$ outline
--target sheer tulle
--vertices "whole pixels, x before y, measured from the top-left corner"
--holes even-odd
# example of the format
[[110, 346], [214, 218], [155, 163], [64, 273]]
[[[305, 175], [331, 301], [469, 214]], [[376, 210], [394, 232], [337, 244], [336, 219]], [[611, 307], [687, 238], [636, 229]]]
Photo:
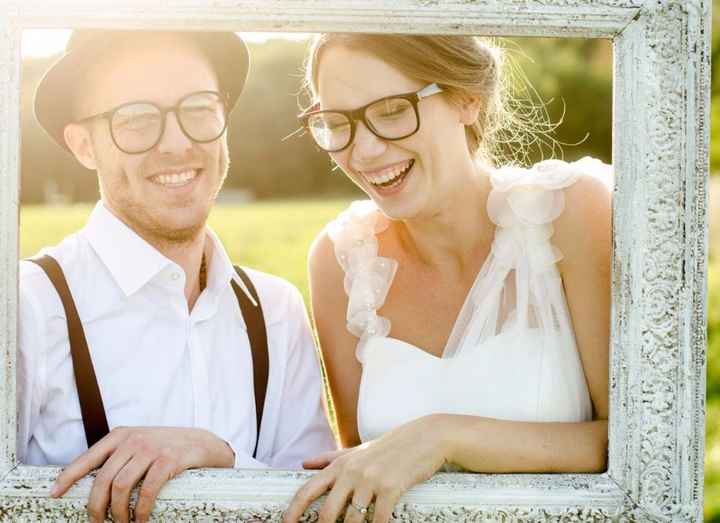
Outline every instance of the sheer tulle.
[[477, 276], [454, 325], [442, 358], [437, 358], [419, 348], [389, 336], [391, 323], [375, 313], [384, 301], [397, 268], [397, 261], [378, 256], [377, 234], [389, 224], [371, 201], [355, 202], [327, 228], [338, 259], [346, 274], [344, 287], [349, 297], [347, 329], [360, 338], [356, 355], [364, 365], [358, 407], [358, 423], [362, 440], [368, 440], [417, 417], [439, 411], [525, 421], [580, 421], [592, 418], [591, 404], [556, 263], [563, 255], [551, 242], [554, 220], [562, 213], [565, 203], [564, 190], [582, 176], [596, 176], [611, 185], [610, 167], [594, 159], [586, 158], [574, 163], [552, 160], [539, 163], [530, 169], [507, 167], [492, 172], [487, 211], [497, 228], [491, 252]]

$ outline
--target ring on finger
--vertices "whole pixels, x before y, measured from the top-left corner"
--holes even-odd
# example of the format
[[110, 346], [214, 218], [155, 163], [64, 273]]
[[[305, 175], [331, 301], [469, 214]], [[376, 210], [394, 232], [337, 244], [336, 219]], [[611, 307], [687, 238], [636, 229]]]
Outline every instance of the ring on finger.
[[368, 507], [360, 505], [351, 501], [350, 501], [349, 505], [363, 516], [366, 515], [368, 511]]

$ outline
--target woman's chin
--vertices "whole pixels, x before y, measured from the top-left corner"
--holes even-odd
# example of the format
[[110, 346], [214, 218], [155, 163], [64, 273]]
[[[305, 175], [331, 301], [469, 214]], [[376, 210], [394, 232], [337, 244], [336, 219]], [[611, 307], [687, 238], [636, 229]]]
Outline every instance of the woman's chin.
[[399, 182], [387, 187], [377, 186], [366, 182], [362, 188], [368, 197], [371, 198], [381, 211], [391, 219], [404, 220], [417, 216], [423, 210], [418, 207], [418, 191], [413, 182], [414, 181], [412, 168]]
[[388, 201], [388, 199], [380, 199], [370, 196], [384, 215], [393, 220], [408, 220], [417, 217], [422, 213], [414, 198], [397, 199], [393, 201]]

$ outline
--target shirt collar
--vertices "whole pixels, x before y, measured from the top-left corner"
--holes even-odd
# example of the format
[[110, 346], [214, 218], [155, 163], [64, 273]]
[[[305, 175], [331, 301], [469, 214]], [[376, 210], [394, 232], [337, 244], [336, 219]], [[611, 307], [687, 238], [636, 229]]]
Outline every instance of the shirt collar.
[[148, 243], [117, 217], [100, 201], [94, 208], [82, 233], [124, 293], [128, 296], [136, 292], [160, 272], [173, 262]]
[[227, 287], [231, 280], [235, 282], [249, 299], [257, 307], [257, 303], [247, 287], [235, 270], [234, 266], [215, 232], [209, 227], [206, 228], [208, 240], [212, 243], [212, 254], [210, 264], [208, 268], [208, 276], [207, 287], [214, 292], [218, 292], [223, 288]]
[[[95, 207], [84, 229], [83, 234], [126, 296], [135, 293], [167, 267], [176, 264], [147, 242], [117, 217], [100, 201]], [[218, 237], [210, 228], [206, 228], [208, 238], [212, 243], [212, 252], [207, 285], [214, 291], [219, 291], [223, 286], [227, 286], [232, 278], [237, 283], [253, 304], [258, 306], [245, 284], [235, 272], [234, 268]]]

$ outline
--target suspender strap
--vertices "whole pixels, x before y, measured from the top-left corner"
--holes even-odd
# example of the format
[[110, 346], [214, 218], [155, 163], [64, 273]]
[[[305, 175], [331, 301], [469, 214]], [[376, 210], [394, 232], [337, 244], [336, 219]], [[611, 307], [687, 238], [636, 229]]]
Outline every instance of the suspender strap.
[[[66, 315], [70, 347], [75, 379], [88, 449], [109, 433], [109, 429], [102, 400], [83, 327], [61, 266], [55, 259], [48, 255], [27, 260], [37, 265], [45, 272], [60, 298]], [[253, 457], [256, 457], [269, 373], [269, 360], [266, 329], [263, 312], [257, 292], [249, 277], [240, 267], [236, 266], [236, 270], [258, 305], [253, 304], [237, 283], [232, 280], [232, 286], [237, 298], [247, 329], [252, 352], [257, 434]]]
[[59, 295], [66, 315], [72, 361], [82, 417], [88, 448], [108, 434], [109, 430], [101, 395], [97, 382], [84, 331], [77, 310], [61, 267], [57, 261], [50, 256], [46, 255], [38, 258], [28, 259], [42, 268]]
[[254, 390], [257, 433], [253, 457], [256, 458], [268, 381], [269, 369], [269, 361], [266, 326], [260, 301], [256, 290], [247, 274], [239, 266], [235, 266], [235, 270], [242, 280], [257, 304], [256, 307], [233, 279], [232, 286], [238, 300], [242, 315], [245, 321], [252, 354]]

